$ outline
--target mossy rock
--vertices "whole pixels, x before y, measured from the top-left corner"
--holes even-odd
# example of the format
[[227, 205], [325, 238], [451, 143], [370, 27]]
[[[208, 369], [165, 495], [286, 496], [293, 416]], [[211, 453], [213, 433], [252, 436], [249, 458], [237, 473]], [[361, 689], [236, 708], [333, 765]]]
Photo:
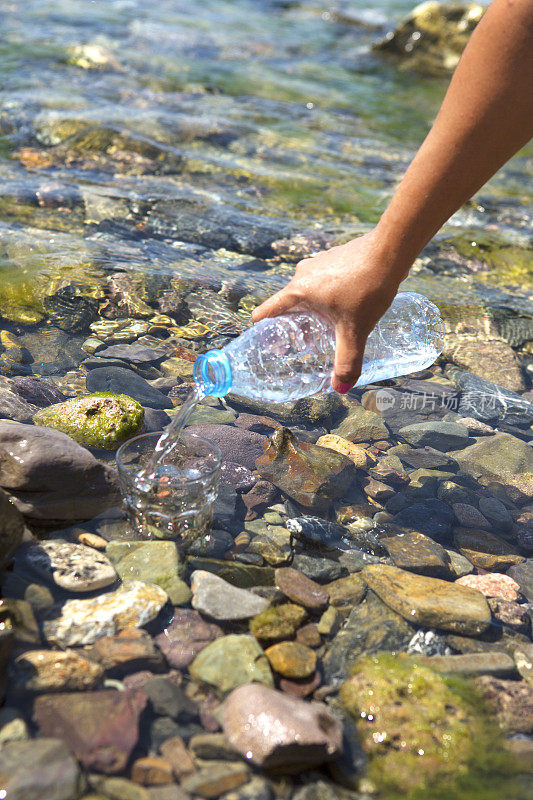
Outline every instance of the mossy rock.
[[503, 747], [497, 725], [488, 715], [482, 700], [467, 681], [442, 675], [408, 657], [382, 653], [376, 656], [359, 659], [351, 676], [340, 689], [340, 700], [355, 719], [363, 747], [369, 755], [368, 777], [385, 800], [420, 800], [429, 796], [434, 800], [497, 800], [504, 796], [511, 797], [513, 765]]
[[37, 412], [33, 418], [35, 424], [53, 428], [66, 434], [80, 444], [97, 448], [114, 450], [127, 440], [141, 432], [144, 421], [144, 410], [139, 403], [127, 395], [108, 392], [98, 392], [92, 394], [80, 396], [64, 402], [52, 405]]

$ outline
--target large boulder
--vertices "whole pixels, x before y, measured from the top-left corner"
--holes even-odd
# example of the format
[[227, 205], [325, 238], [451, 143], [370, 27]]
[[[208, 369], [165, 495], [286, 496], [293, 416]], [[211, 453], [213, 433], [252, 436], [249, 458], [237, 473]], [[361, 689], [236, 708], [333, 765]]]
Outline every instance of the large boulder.
[[118, 484], [115, 470], [110, 466], [102, 464], [93, 455], [62, 432], [38, 426], [0, 422], [0, 486], [8, 492], [17, 507], [26, 518], [42, 522], [70, 521], [90, 519], [118, 501]]

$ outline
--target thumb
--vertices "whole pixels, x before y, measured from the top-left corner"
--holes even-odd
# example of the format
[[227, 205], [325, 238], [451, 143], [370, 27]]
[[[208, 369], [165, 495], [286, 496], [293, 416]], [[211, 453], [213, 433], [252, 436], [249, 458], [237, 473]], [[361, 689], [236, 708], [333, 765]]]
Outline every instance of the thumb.
[[335, 362], [332, 380], [332, 387], [341, 394], [347, 393], [354, 385], [359, 377], [361, 372], [364, 347], [364, 342], [361, 342], [355, 328], [344, 323], [337, 323], [336, 330], [336, 341]]
[[266, 300], [252, 312], [252, 318], [253, 324], [267, 317], [274, 317], [288, 312], [297, 305], [297, 300], [293, 293], [286, 288], [284, 288]]

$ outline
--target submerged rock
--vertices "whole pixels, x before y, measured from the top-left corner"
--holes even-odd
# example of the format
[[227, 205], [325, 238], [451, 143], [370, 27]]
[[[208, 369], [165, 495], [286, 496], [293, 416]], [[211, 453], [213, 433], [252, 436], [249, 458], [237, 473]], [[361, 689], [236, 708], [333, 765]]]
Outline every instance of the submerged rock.
[[34, 717], [41, 735], [55, 737], [63, 740], [85, 768], [109, 774], [122, 772], [138, 739], [139, 731], [139, 718], [147, 702], [147, 695], [139, 690], [112, 691], [69, 693], [53, 695], [42, 695], [36, 699], [34, 706]]
[[112, 565], [107, 557], [93, 548], [60, 540], [53, 540], [40, 542], [24, 548], [17, 554], [16, 563], [17, 569], [23, 567], [35, 572], [48, 581], [69, 592], [88, 592], [103, 588], [117, 581], [117, 575]]
[[242, 634], [231, 634], [215, 640], [204, 648], [189, 667], [190, 674], [197, 680], [216, 688], [223, 694], [227, 694], [240, 685], [255, 682], [269, 686], [273, 686], [273, 678], [268, 661], [262, 649], [253, 636]]
[[5, 743], [0, 749], [0, 773], [2, 777], [2, 785], [7, 797], [23, 800], [32, 800], [37, 797], [41, 800], [71, 800], [79, 795], [82, 783], [80, 770], [76, 760], [64, 742], [57, 738], [40, 737], [26, 741], [14, 741]]
[[62, 606], [56, 618], [45, 621], [44, 632], [48, 641], [64, 647], [77, 645], [92, 644], [102, 636], [115, 634], [126, 628], [141, 626], [155, 618], [168, 599], [166, 593], [159, 587], [138, 581], [124, 585], [113, 592], [100, 595], [91, 599], [69, 600]]
[[88, 374], [86, 380], [87, 391], [98, 393], [116, 393], [120, 395], [126, 395], [144, 406], [157, 409], [173, 408], [173, 402], [162, 393], [153, 387], [143, 378], [132, 370], [114, 366], [107, 366], [91, 370]]
[[477, 477], [481, 476], [505, 481], [506, 478], [519, 474], [533, 473], [533, 449], [523, 441], [507, 433], [497, 433], [493, 436], [480, 438], [473, 444], [452, 454], [462, 469]]
[[25, 517], [40, 520], [77, 520], [90, 519], [118, 500], [118, 485], [116, 473], [112, 467], [102, 464], [88, 451], [63, 433], [45, 427], [29, 425], [16, 425], [6, 422], [0, 422], [0, 486], [9, 491], [15, 504]]
[[205, 621], [197, 611], [186, 609], [176, 609], [172, 620], [166, 627], [164, 631], [155, 637], [156, 643], [165, 656], [170, 666], [180, 669], [187, 667], [204, 648], [216, 638], [223, 636], [223, 631], [218, 625]]
[[340, 755], [342, 748], [342, 724], [324, 703], [309, 703], [263, 686], [248, 684], [234, 690], [225, 703], [223, 715], [223, 729], [230, 743], [242, 756], [256, 765], [267, 769], [278, 768], [300, 770], [319, 765]]
[[455, 528], [454, 533], [455, 544], [460, 553], [464, 556], [475, 566], [490, 571], [500, 571], [505, 572], [509, 567], [519, 564], [525, 560], [523, 556], [517, 553], [515, 548], [506, 541], [487, 531], [470, 528]]
[[416, 575], [388, 565], [380, 564], [366, 567], [361, 574], [364, 580], [383, 601], [410, 622], [429, 627], [469, 635], [480, 634], [489, 627], [491, 619], [490, 609], [484, 597], [478, 592], [462, 585], [420, 575]]
[[0, 417], [19, 422], [29, 422], [38, 409], [37, 406], [31, 404], [15, 393], [6, 388], [0, 388]]
[[263, 454], [255, 463], [260, 476], [269, 481], [303, 506], [318, 511], [327, 509], [332, 500], [342, 495], [354, 478], [354, 466], [352, 461], [343, 455], [319, 446], [299, 441], [287, 428], [275, 432], [265, 444]]
[[107, 546], [106, 553], [123, 582], [140, 581], [159, 586], [165, 591], [173, 605], [181, 605], [186, 603], [190, 600], [191, 594], [189, 587], [180, 577], [181, 570], [177, 547], [173, 541], [148, 541], [132, 542], [110, 541]]
[[[451, 793], [458, 778], [458, 787], [469, 768], [476, 769], [475, 758], [483, 771], [486, 749], [493, 748], [497, 739], [472, 701], [467, 685], [460, 686], [456, 677], [454, 683], [413, 659], [384, 654], [359, 660], [354, 668], [353, 675], [341, 686], [340, 699], [355, 720], [363, 746], [370, 758], [367, 775], [381, 792], [411, 797], [417, 790], [430, 792], [436, 781], [441, 789], [448, 785]], [[485, 781], [490, 781], [490, 772], [495, 764], [486, 768]]]
[[268, 601], [246, 590], [233, 586], [218, 576], [204, 570], [195, 570], [191, 576], [191, 588], [193, 593], [192, 606], [202, 613], [217, 620], [223, 620], [227, 621], [248, 619], [265, 610], [269, 605]]
[[60, 430], [81, 444], [97, 448], [116, 449], [125, 441], [139, 433], [143, 428], [144, 412], [141, 405], [127, 395], [108, 392], [100, 392], [76, 398], [42, 409], [32, 418], [36, 424]]
[[51, 379], [32, 377], [15, 377], [12, 382], [12, 387], [17, 394], [29, 403], [37, 406], [44, 407], [65, 401], [67, 398], [56, 386]]
[[14, 662], [11, 672], [14, 690], [29, 692], [45, 692], [79, 690], [85, 690], [93, 688], [100, 682], [104, 674], [103, 667], [74, 650], [68, 649], [64, 651], [48, 650], [30, 650], [18, 656]]

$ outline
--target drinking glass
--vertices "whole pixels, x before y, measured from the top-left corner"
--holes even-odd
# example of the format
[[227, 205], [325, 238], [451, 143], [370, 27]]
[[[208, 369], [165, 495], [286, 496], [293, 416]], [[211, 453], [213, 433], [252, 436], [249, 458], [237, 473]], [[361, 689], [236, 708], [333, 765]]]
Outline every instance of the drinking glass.
[[192, 543], [203, 537], [212, 519], [213, 504], [216, 499], [221, 461], [221, 452], [215, 444], [192, 433], [182, 432], [179, 440], [171, 452], [165, 455], [155, 469], [148, 468], [145, 476], [139, 476], [139, 472], [150, 465], [156, 445], [162, 432], [139, 435], [129, 440], [120, 447], [116, 454], [121, 492], [132, 527], [139, 539], [172, 539], [184, 553]]

